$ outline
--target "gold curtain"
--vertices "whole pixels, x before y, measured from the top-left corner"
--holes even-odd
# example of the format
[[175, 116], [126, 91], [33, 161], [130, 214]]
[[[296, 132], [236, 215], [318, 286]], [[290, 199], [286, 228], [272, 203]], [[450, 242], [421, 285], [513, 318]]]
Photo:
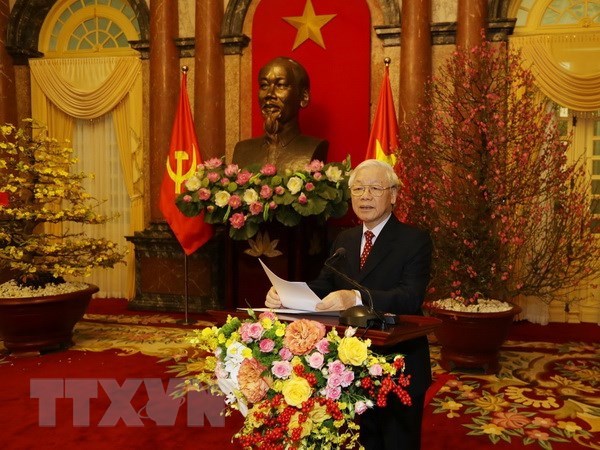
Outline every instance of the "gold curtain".
[[[560, 105], [577, 111], [596, 111], [600, 109], [600, 70], [596, 70], [594, 65], [598, 59], [598, 52], [580, 51], [570, 51], [571, 70], [564, 67], [564, 61], [561, 61], [561, 49], [567, 48], [587, 50], [600, 47], [600, 34], [585, 34], [583, 35], [543, 35], [511, 37], [510, 44], [521, 49], [524, 60], [531, 65], [531, 69], [536, 78], [536, 83], [545, 95]], [[588, 70], [573, 70], [574, 67], [583, 68]]]
[[[34, 119], [47, 125], [50, 135], [60, 140], [72, 140], [73, 119], [93, 119], [108, 113], [112, 115], [126, 187], [131, 203], [131, 212], [130, 233], [144, 229], [144, 222], [142, 166], [142, 85], [141, 62], [138, 57], [110, 57], [98, 58], [42, 59], [30, 60], [31, 78], [32, 115]], [[128, 256], [129, 279], [128, 298], [133, 297], [135, 290], [135, 266], [132, 252]]]

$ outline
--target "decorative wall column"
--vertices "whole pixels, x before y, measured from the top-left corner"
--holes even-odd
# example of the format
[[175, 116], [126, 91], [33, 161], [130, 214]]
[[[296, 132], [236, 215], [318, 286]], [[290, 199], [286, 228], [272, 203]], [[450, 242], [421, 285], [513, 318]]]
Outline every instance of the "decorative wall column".
[[421, 0], [419, 1], [403, 1], [401, 15], [401, 40], [400, 75], [400, 107], [399, 122], [405, 122], [416, 111], [418, 106], [424, 99], [426, 83], [432, 72], [431, 35], [431, 0]]
[[6, 47], [7, 30], [9, 21], [10, 9], [8, 0], [0, 0], [0, 124], [11, 123], [16, 126], [18, 125], [16, 93], [15, 78], [15, 73], [12, 58], [7, 52]]
[[[150, 208], [150, 226], [142, 232], [136, 232], [127, 239], [135, 245], [136, 277], [136, 295], [128, 304], [128, 308], [134, 310], [180, 311], [201, 312], [211, 309], [221, 309], [224, 301], [224, 266], [223, 231], [218, 229], [214, 238], [189, 257], [185, 257], [181, 246], [163, 217], [159, 207], [160, 188], [168, 155], [172, 128], [178, 102], [180, 82], [180, 54], [176, 44], [178, 35], [178, 14], [176, 4], [173, 0], [151, 0], [150, 5], [149, 100], [150, 109], [149, 116]], [[209, 70], [203, 61], [195, 63], [196, 73]]]
[[457, 23], [457, 33], [456, 42], [457, 46], [468, 49], [475, 47], [480, 43], [482, 38], [481, 31], [483, 28], [487, 28], [487, 0], [458, 0]]
[[220, 41], [220, 30], [224, 13], [222, 0], [196, 0], [195, 27], [195, 60], [194, 87], [194, 121], [201, 152], [205, 160], [212, 157], [222, 157], [225, 153], [225, 103], [224, 58], [223, 51]]
[[178, 35], [178, 11], [171, 0], [151, 0], [150, 5], [150, 66], [149, 81], [150, 85], [149, 112], [150, 124], [149, 133], [150, 191], [150, 221], [158, 221], [163, 219], [158, 205], [162, 178], [165, 168], [165, 163], [169, 150], [170, 138], [179, 92], [179, 55], [175, 40]]

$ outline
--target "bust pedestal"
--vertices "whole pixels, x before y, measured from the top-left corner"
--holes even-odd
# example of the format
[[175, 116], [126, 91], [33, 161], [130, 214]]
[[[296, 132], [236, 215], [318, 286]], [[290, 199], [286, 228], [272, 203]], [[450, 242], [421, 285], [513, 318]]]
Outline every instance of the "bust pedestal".
[[[309, 217], [304, 219], [297, 227], [288, 227], [276, 222], [262, 225], [259, 231], [262, 235], [263, 245], [262, 255], [252, 251], [251, 241], [257, 242], [258, 235], [247, 241], [235, 241], [228, 238], [226, 245], [227, 260], [226, 299], [225, 306], [229, 309], [240, 307], [264, 307], [265, 298], [271, 284], [258, 260], [259, 257], [276, 275], [290, 281], [309, 281], [317, 276], [326, 258], [328, 249], [327, 229], [325, 225], [319, 224], [317, 220]], [[283, 254], [273, 257], [268, 256], [267, 248], [273, 250], [278, 250]]]

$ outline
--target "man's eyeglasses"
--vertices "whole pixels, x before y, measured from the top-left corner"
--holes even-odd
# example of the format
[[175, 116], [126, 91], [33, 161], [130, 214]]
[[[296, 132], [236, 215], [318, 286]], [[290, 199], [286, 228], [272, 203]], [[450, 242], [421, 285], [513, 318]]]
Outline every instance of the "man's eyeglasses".
[[379, 186], [368, 185], [366, 186], [352, 186], [350, 189], [351, 195], [355, 197], [361, 197], [365, 192], [368, 189], [371, 194], [375, 197], [381, 197], [385, 191], [396, 186], [385, 187]]

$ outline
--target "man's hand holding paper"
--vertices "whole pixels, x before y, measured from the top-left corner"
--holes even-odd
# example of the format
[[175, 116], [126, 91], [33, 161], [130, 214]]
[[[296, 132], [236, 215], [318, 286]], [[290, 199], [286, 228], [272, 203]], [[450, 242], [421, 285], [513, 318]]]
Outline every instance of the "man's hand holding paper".
[[267, 308], [274, 309], [278, 309], [282, 308], [282, 303], [280, 298], [274, 286], [272, 286], [268, 292], [266, 298], [265, 305]]
[[322, 301], [318, 303], [315, 307], [317, 311], [341, 311], [356, 305], [356, 293], [351, 290], [338, 290], [331, 293], [324, 297]]
[[284, 308], [309, 312], [318, 312], [315, 307], [322, 300], [303, 282], [292, 282], [284, 280], [276, 275], [259, 259], [261, 264], [273, 286], [268, 292], [265, 304], [268, 308], [275, 309]]

